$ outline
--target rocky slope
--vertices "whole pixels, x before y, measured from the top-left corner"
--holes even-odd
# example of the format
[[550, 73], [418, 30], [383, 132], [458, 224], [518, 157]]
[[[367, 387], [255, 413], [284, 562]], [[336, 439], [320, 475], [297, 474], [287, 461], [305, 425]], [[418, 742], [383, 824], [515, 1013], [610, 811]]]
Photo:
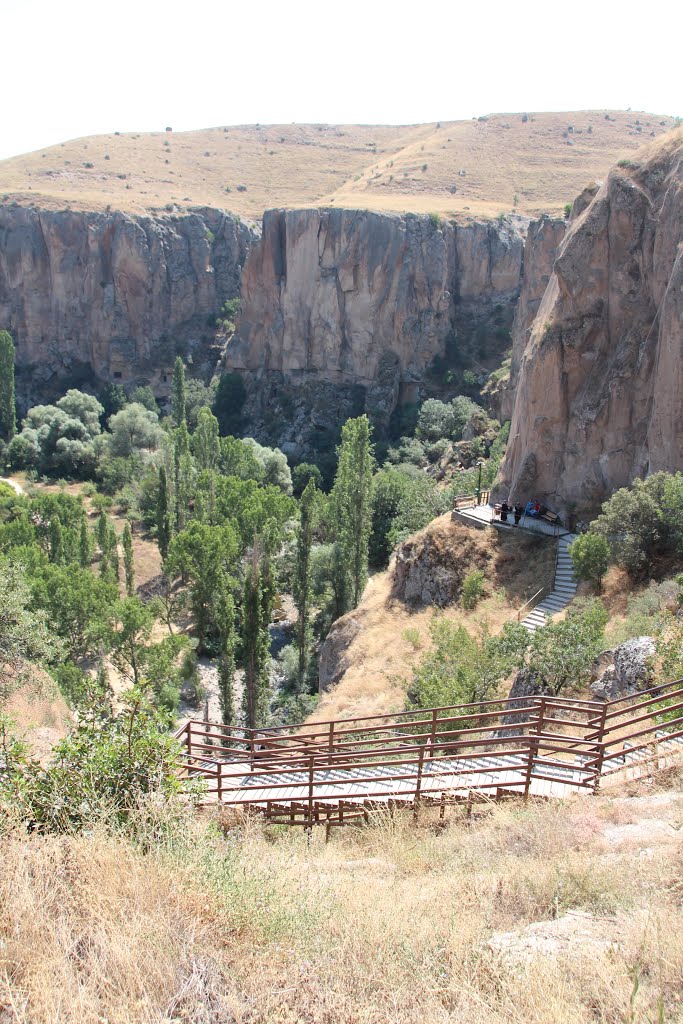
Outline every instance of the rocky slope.
[[131, 217], [121, 213], [48, 212], [19, 206], [0, 206], [0, 325], [11, 332], [17, 345], [17, 392], [22, 406], [62, 390], [68, 383], [119, 381], [124, 384], [150, 382], [161, 395], [178, 348], [200, 363], [212, 361], [212, 321], [225, 300], [239, 293], [241, 269], [257, 230], [217, 210], [204, 209], [182, 217]]
[[556, 509], [591, 514], [612, 491], [651, 471], [683, 469], [683, 420], [679, 412], [683, 383], [683, 131], [678, 130], [617, 167], [567, 232], [519, 363], [509, 447], [501, 472], [500, 493], [519, 501], [534, 495]]
[[299, 454], [316, 431], [364, 407], [382, 429], [398, 402], [415, 400], [429, 366], [448, 349], [467, 365], [474, 356], [484, 361], [486, 348], [498, 358], [508, 343], [505, 316], [511, 317], [521, 280], [524, 222], [517, 218], [462, 226], [433, 217], [386, 215], [350, 210], [270, 210], [264, 217], [262, 239], [253, 248], [243, 274], [241, 325], [226, 354], [225, 366], [242, 371], [252, 380], [249, 417], [293, 455]]

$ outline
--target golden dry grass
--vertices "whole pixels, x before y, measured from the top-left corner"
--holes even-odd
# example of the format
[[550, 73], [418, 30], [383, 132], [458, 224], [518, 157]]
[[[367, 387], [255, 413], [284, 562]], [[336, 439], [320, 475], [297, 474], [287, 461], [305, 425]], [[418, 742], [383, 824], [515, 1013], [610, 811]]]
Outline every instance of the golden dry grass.
[[[371, 578], [359, 608], [345, 616], [336, 629], [350, 618], [361, 627], [343, 652], [348, 665], [338, 683], [322, 696], [310, 721], [390, 713], [403, 708], [412, 665], [430, 646], [429, 630], [435, 611], [433, 605], [411, 608], [393, 595], [395, 573], [393, 562], [389, 569]], [[554, 570], [555, 544], [545, 538], [487, 530], [471, 529], [453, 521], [449, 513], [434, 521], [415, 537], [429, 536], [446, 557], [469, 558], [468, 568], [483, 568], [487, 577], [487, 593], [474, 611], [467, 612], [457, 603], [443, 608], [442, 613], [448, 620], [462, 624], [475, 635], [484, 623], [495, 633], [537, 589], [552, 582]]]
[[328, 205], [391, 211], [408, 211], [482, 218], [515, 211], [530, 215], [558, 211], [591, 181], [604, 175], [617, 160], [675, 125], [674, 118], [619, 111], [582, 112], [532, 113], [525, 122], [520, 114], [493, 114], [488, 119], [404, 126], [314, 125], [236, 126], [181, 133], [113, 134], [78, 139], [0, 162], [0, 196], [46, 208], [103, 209], [107, 207], [138, 213], [205, 205], [228, 209], [247, 218], [259, 218], [266, 208]]
[[[0, 884], [0, 1020], [33, 1024], [181, 1024], [446, 1024], [601, 1024], [680, 1022], [683, 991], [683, 852], [680, 834], [660, 845], [650, 838], [646, 849], [613, 841], [615, 821], [651, 822], [654, 811], [646, 802], [583, 797], [567, 804], [497, 806], [466, 823], [456, 809], [443, 830], [426, 816], [416, 829], [408, 815], [334, 833], [328, 847], [317, 830], [309, 849], [302, 833], [250, 824], [224, 834], [201, 822], [178, 822], [174, 837], [146, 855], [127, 841], [96, 830], [88, 838], [7, 837], [2, 843], [3, 868]], [[658, 814], [676, 823], [683, 813], [680, 789]]]

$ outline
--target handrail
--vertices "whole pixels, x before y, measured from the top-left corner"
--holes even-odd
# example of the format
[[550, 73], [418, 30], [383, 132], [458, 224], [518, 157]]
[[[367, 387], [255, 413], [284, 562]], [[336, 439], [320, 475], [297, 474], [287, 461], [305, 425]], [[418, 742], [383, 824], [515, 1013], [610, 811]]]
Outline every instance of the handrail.
[[232, 805], [258, 808], [274, 820], [309, 826], [323, 818], [323, 823], [343, 824], [359, 816], [345, 813], [361, 803], [395, 801], [411, 803], [416, 815], [422, 800], [456, 801], [475, 791], [486, 800], [517, 792], [525, 796], [597, 790], [601, 778], [634, 766], [637, 770], [670, 753], [683, 736], [683, 680], [674, 680], [608, 703], [551, 695], [488, 700], [467, 704], [265, 729], [241, 729], [190, 719], [174, 734], [185, 748], [178, 767], [185, 778], [205, 778], [207, 796]]

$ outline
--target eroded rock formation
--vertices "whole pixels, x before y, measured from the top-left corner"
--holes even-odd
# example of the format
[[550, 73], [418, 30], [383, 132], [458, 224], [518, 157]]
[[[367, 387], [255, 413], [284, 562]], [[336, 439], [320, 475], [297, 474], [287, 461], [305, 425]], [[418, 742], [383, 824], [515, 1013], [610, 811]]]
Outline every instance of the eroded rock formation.
[[[334, 419], [366, 409], [381, 428], [400, 400], [413, 400], [429, 366], [450, 347], [465, 346], [477, 331], [494, 335], [502, 307], [511, 309], [519, 292], [523, 247], [522, 226], [509, 221], [461, 226], [432, 217], [387, 215], [364, 211], [317, 209], [269, 211], [264, 217], [262, 241], [254, 246], [243, 274], [241, 325], [226, 354], [225, 366], [242, 371], [251, 379], [250, 416], [267, 425], [284, 393], [288, 407], [281, 410], [278, 442], [295, 456], [302, 440]], [[507, 334], [499, 328], [498, 347], [504, 351]], [[317, 402], [319, 386], [324, 398]]]
[[533, 495], [556, 509], [591, 514], [612, 491], [651, 471], [683, 469], [683, 417], [680, 410], [683, 379], [683, 134], [678, 131], [614, 170], [566, 234], [520, 361], [509, 446], [501, 472], [500, 492], [520, 501]]
[[241, 269], [257, 231], [218, 211], [205, 209], [184, 217], [132, 217], [119, 213], [48, 212], [17, 206], [0, 206], [0, 326], [11, 331], [17, 347], [18, 394], [23, 405], [64, 389], [65, 384], [85, 381], [93, 385], [106, 381], [151, 382], [160, 394], [178, 346], [201, 362], [211, 357], [213, 334], [210, 323], [225, 300], [239, 293]]

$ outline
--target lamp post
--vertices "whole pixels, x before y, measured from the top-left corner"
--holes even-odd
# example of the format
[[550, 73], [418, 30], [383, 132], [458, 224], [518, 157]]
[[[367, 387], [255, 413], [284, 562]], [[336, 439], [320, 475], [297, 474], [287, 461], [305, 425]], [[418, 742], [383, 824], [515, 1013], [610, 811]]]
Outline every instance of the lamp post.
[[478, 506], [480, 504], [481, 492], [481, 485], [482, 469], [484, 465], [484, 461], [481, 459], [479, 459], [476, 464], [478, 467], [479, 472], [478, 475], [478, 482], [476, 496]]

